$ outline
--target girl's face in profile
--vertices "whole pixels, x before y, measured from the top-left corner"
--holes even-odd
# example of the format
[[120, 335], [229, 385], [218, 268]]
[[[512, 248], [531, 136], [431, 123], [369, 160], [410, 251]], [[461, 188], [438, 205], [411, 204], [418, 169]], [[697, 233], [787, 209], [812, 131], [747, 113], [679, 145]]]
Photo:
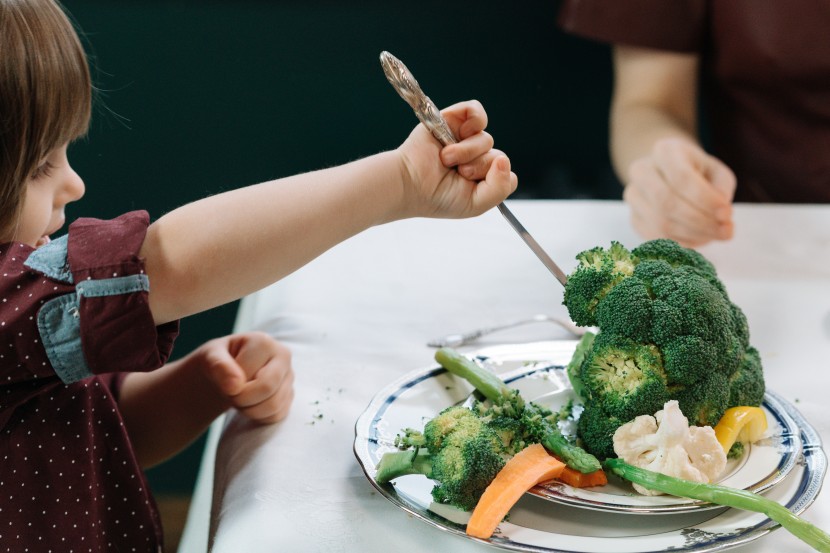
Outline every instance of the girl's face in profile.
[[48, 242], [50, 235], [56, 232], [64, 225], [65, 219], [64, 209], [67, 204], [82, 197], [85, 190], [84, 182], [69, 164], [67, 156], [67, 143], [50, 152], [40, 163], [38, 167], [26, 182], [26, 194], [18, 224], [14, 236], [8, 238], [34, 247], [38, 247]]

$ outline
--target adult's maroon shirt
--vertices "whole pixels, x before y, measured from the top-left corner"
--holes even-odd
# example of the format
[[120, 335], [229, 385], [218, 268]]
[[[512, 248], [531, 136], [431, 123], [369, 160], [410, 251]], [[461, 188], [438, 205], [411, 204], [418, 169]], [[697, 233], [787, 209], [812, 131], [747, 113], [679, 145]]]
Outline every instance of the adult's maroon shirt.
[[830, 33], [830, 4], [821, 0], [760, 1], [752, 0], [564, 0], [559, 15], [559, 25], [569, 32], [602, 41], [656, 49], [700, 54], [701, 58], [701, 94], [711, 136], [712, 152], [733, 169], [738, 181], [736, 200], [763, 202], [830, 203]]
[[118, 409], [118, 388], [126, 372], [147, 371], [161, 366], [169, 355], [178, 331], [178, 322], [155, 327], [148, 305], [148, 282], [138, 253], [150, 220], [145, 212], [134, 212], [110, 221], [82, 219], [72, 224], [67, 235], [36, 250], [20, 243], [0, 244], [0, 551], [75, 552], [119, 551], [160, 552], [162, 545], [162, 533], [157, 510], [143, 473], [136, 460]]

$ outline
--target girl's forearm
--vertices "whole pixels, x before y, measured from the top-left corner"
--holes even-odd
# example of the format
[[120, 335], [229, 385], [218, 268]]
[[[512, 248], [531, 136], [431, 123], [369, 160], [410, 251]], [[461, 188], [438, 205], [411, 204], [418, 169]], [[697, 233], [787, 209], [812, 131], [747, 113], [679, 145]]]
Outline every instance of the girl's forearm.
[[207, 198], [174, 210], [151, 225], [142, 251], [151, 285], [150, 304], [155, 320], [159, 324], [199, 312], [235, 300], [282, 278], [340, 242], [372, 226], [384, 223], [399, 217], [397, 211], [403, 193], [400, 157], [394, 152], [386, 152], [350, 164], [239, 189]]
[[120, 410], [137, 458], [142, 467], [149, 468], [164, 461], [181, 451], [201, 435], [215, 419], [230, 407], [229, 400], [217, 392], [215, 386], [209, 383], [199, 370], [198, 364], [186, 357], [150, 373], [131, 373], [124, 379], [119, 400]]

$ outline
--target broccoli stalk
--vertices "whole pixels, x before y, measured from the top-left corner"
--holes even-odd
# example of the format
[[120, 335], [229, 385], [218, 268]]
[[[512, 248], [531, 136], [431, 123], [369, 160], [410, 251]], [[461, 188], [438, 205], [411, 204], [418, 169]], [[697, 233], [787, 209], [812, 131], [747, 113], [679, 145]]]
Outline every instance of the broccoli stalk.
[[605, 460], [605, 466], [620, 477], [647, 488], [670, 494], [764, 514], [819, 552], [830, 553], [830, 536], [817, 527], [798, 517], [776, 502], [754, 493], [719, 485], [694, 482], [673, 477], [633, 466], [619, 459], [613, 458]]
[[435, 358], [447, 371], [468, 381], [483, 395], [494, 403], [493, 410], [501, 416], [509, 416], [520, 419], [525, 432], [535, 441], [541, 443], [549, 450], [558, 456], [570, 467], [582, 473], [590, 473], [602, 468], [599, 462], [594, 456], [568, 441], [547, 417], [550, 413], [545, 409], [531, 403], [526, 404], [517, 391], [510, 388], [500, 379], [465, 356], [450, 348], [441, 348], [435, 353]]
[[384, 454], [378, 464], [375, 478], [378, 483], [387, 483], [398, 477], [413, 474], [420, 474], [429, 478], [433, 478], [432, 458], [428, 452], [417, 448], [403, 451], [389, 452]]
[[511, 393], [510, 389], [504, 382], [491, 372], [484, 370], [466, 357], [453, 349], [445, 347], [437, 350], [435, 354], [436, 361], [449, 372], [466, 380], [486, 398], [498, 404], [502, 403]]

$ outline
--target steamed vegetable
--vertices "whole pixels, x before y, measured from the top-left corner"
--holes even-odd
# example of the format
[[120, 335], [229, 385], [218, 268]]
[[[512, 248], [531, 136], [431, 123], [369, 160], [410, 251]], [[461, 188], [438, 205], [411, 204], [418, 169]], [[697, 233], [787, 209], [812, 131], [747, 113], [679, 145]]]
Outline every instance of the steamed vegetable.
[[492, 406], [478, 410], [480, 416], [498, 421], [500, 419], [511, 419], [517, 422], [515, 429], [524, 443], [541, 443], [549, 450], [558, 456], [569, 466], [581, 472], [590, 473], [601, 469], [601, 465], [595, 457], [566, 439], [552, 420], [552, 413], [543, 407], [531, 402], [526, 403], [516, 390], [510, 389], [503, 381], [462, 354], [449, 348], [440, 348], [435, 355], [436, 360], [449, 372], [466, 379], [483, 395], [492, 402]]
[[467, 408], [451, 405], [425, 425], [423, 433], [410, 429], [406, 430], [404, 436], [399, 437], [399, 447], [413, 447], [408, 450], [384, 453], [379, 462], [375, 478], [378, 483], [387, 483], [398, 477], [411, 474], [420, 474], [437, 481], [431, 492], [435, 502], [450, 504], [466, 510], [473, 508], [486, 488], [505, 464], [502, 443], [496, 433]]
[[743, 313], [730, 299], [712, 264], [696, 251], [682, 247], [672, 240], [660, 239], [646, 242], [631, 251], [614, 241], [607, 250], [600, 247], [581, 252], [577, 257], [579, 264], [569, 277], [563, 299], [573, 321], [582, 326], [598, 326], [599, 332], [587, 352], [577, 351], [576, 357], [584, 357], [579, 367], [569, 370], [575, 390], [579, 392], [585, 408], [578, 424], [578, 434], [585, 449], [599, 457], [614, 456], [612, 438], [615, 429], [639, 415], [650, 415], [661, 409], [666, 400], [677, 400], [682, 411], [692, 424], [702, 426], [717, 424], [727, 408], [740, 405], [758, 406], [764, 397], [764, 382], [759, 354], [750, 344], [747, 320]]
[[735, 443], [750, 443], [761, 439], [767, 430], [767, 422], [765, 413], [762, 408], [749, 406], [737, 406], [727, 410], [714, 429], [715, 434], [724, 451], [728, 453]]
[[532, 444], [518, 453], [509, 460], [486, 489], [477, 504], [467, 525], [466, 534], [488, 540], [508, 512], [526, 491], [539, 483], [553, 479], [560, 475], [565, 466], [562, 462], [553, 457], [539, 444]]
[[[653, 415], [640, 415], [630, 422], [619, 427], [613, 436], [614, 450], [618, 457], [630, 464], [667, 475], [674, 476], [697, 482], [711, 482], [717, 479], [723, 471], [726, 465], [727, 458], [711, 427], [689, 426], [687, 418], [680, 411], [677, 401], [671, 400], [665, 404], [664, 408]], [[659, 495], [661, 491], [648, 489], [635, 483], [634, 488], [643, 495]]]
[[541, 444], [558, 455], [575, 470], [590, 474], [603, 470], [598, 460], [566, 439], [557, 427], [557, 415], [544, 407], [525, 401], [517, 391], [506, 386], [502, 380], [467, 358], [452, 350], [444, 348], [436, 352], [436, 358], [449, 372], [465, 379], [490, 401], [485, 403], [477, 402], [472, 409], [458, 405], [449, 407], [427, 422], [422, 431], [406, 428], [397, 436], [395, 444], [401, 451], [386, 452], [380, 459], [375, 477], [377, 483], [387, 483], [401, 476], [419, 474], [436, 481], [431, 493], [435, 502], [470, 510], [477, 504], [482, 494], [508, 460], [531, 444]]
[[800, 518], [781, 505], [760, 495], [750, 492], [713, 484], [705, 484], [676, 478], [633, 466], [619, 459], [605, 459], [604, 464], [606, 468], [622, 478], [643, 487], [674, 495], [764, 514], [813, 548], [823, 553], [830, 553], [830, 536], [819, 528]]

